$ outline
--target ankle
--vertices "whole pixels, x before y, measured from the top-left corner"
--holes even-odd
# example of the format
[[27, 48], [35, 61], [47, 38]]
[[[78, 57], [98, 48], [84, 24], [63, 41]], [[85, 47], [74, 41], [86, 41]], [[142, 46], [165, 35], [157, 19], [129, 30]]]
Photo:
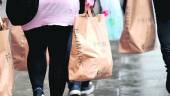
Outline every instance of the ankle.
[[44, 93], [42, 88], [40, 87], [38, 87], [34, 89], [33, 92], [33, 96], [44, 96]]

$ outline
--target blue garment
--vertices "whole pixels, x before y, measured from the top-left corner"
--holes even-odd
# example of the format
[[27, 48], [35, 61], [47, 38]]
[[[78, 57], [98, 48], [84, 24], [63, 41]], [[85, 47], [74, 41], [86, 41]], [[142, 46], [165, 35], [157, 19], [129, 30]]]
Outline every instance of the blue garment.
[[120, 2], [119, 0], [100, 0], [102, 9], [102, 11], [106, 11], [106, 10], [108, 11], [108, 15], [106, 17], [106, 22], [108, 31], [109, 39], [110, 40], [119, 40], [123, 30], [123, 15], [121, 7]]
[[69, 90], [81, 90], [81, 82], [79, 81], [75, 81], [73, 82], [68, 82], [68, 86]]
[[87, 88], [89, 86], [89, 82], [91, 81], [81, 81], [83, 82], [79, 81], [75, 81], [71, 82], [68, 82], [68, 86], [70, 90], [80, 90], [81, 91], [83, 89]]

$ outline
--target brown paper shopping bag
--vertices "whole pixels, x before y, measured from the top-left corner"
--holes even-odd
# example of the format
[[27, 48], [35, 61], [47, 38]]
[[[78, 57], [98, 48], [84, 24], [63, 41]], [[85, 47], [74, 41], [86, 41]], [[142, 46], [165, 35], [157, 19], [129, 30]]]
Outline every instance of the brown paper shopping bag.
[[127, 4], [125, 12], [125, 25], [124, 30], [121, 37], [119, 44], [119, 51], [122, 53], [140, 53], [149, 51], [153, 49], [155, 44], [156, 31], [155, 26], [154, 17], [153, 13], [152, 0], [127, 0]]
[[13, 60], [15, 69], [22, 71], [27, 70], [27, 61], [28, 51], [29, 49], [28, 44], [22, 29], [20, 26], [13, 26], [11, 30], [11, 47]]
[[77, 16], [75, 20], [74, 30], [73, 31], [72, 46], [69, 63], [69, 80], [82, 81], [90, 80], [95, 79], [99, 79], [106, 78], [112, 76], [112, 68], [113, 64], [111, 50], [107, 32], [105, 23], [105, 19], [103, 15], [100, 15], [93, 17], [90, 15], [89, 14], [90, 17], [84, 15]]
[[12, 96], [13, 82], [15, 81], [13, 80], [14, 74], [13, 65], [11, 52], [9, 38], [9, 30], [7, 30], [6, 26], [5, 28], [6, 24], [5, 23], [5, 27], [3, 24], [3, 28], [1, 25], [2, 30], [0, 30], [0, 96]]

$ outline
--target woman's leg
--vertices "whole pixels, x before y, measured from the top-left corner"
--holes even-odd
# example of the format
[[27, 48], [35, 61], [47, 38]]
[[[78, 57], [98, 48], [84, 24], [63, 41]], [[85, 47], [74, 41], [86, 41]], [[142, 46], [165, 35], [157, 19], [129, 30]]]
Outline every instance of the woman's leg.
[[166, 20], [168, 21], [158, 21], [157, 25], [158, 23], [158, 36], [160, 41], [161, 49], [162, 54], [164, 62], [165, 62], [167, 70], [167, 77], [166, 86], [169, 93], [170, 93], [170, 21]]
[[[81, 82], [79, 81], [67, 81], [68, 83], [69, 92], [69, 96], [80, 96], [81, 94]], [[72, 44], [72, 32], [70, 32], [69, 37], [68, 43], [67, 47], [68, 45], [67, 50], [67, 60], [69, 60], [70, 53]], [[83, 1], [79, 0], [82, 2], [85, 2], [85, 0], [81, 0]]]
[[[38, 28], [34, 29], [33, 29], [25, 32], [25, 35], [27, 39], [29, 47], [28, 62], [28, 71], [30, 79], [32, 85], [33, 91], [37, 88], [43, 89], [43, 84], [46, 72], [46, 54], [45, 56], [47, 46], [44, 41], [45, 41], [44, 37], [43, 33], [44, 35], [43, 27]], [[35, 93], [34, 96], [36, 96]]]
[[49, 53], [50, 59], [49, 76], [50, 95], [51, 96], [62, 96], [64, 91], [66, 82], [68, 79], [68, 56], [67, 50], [70, 32], [72, 32], [72, 26], [62, 27], [64, 26], [49, 26], [48, 29], [48, 33], [46, 34], [50, 34], [50, 37], [48, 38], [47, 39]]

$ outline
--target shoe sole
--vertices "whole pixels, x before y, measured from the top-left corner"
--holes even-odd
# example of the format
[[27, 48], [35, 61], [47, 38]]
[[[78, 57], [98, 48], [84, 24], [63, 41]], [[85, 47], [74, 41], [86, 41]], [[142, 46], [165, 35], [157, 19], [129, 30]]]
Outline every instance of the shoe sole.
[[94, 90], [94, 86], [92, 84], [92, 88], [89, 90], [85, 91], [81, 91], [81, 95], [88, 95], [92, 93], [93, 93]]
[[78, 90], [72, 90], [71, 92], [70, 90], [69, 96], [81, 96], [81, 92]]
[[73, 95], [68, 95], [71, 96], [82, 96], [80, 95], [75, 94]]

